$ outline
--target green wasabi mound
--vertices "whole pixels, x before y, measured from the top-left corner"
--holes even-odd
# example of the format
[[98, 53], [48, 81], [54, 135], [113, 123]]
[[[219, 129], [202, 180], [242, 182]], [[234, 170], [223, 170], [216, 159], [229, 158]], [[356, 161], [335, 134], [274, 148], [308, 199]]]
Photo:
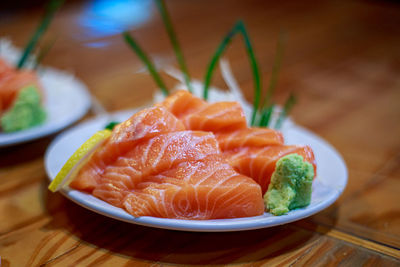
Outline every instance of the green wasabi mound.
[[46, 117], [46, 113], [41, 104], [41, 96], [38, 90], [35, 86], [27, 86], [20, 91], [13, 105], [9, 110], [4, 113], [0, 119], [0, 123], [1, 127], [4, 132], [13, 132], [23, 130], [40, 124], [44, 121]]
[[277, 216], [285, 214], [291, 210], [309, 205], [311, 200], [312, 183], [314, 176], [314, 169], [312, 164], [304, 161], [303, 157], [297, 154], [289, 154], [277, 161], [275, 170], [273, 174], [267, 191], [264, 196], [264, 202], [267, 210]]

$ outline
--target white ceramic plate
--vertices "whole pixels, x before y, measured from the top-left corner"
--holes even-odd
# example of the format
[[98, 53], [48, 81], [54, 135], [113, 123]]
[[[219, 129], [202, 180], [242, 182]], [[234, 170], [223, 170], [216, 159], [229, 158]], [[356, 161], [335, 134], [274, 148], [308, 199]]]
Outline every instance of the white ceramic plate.
[[[90, 107], [91, 103], [91, 97], [85, 85], [70, 74], [62, 71], [51, 68], [40, 68], [38, 72], [40, 81], [44, 90], [44, 105], [47, 115], [46, 121], [42, 124], [25, 130], [11, 133], [0, 132], [0, 147], [4, 147], [26, 142], [54, 133], [68, 126], [84, 116]], [[11, 64], [19, 58], [20, 51], [16, 48], [12, 46], [11, 42], [7, 39], [0, 39], [0, 56]]]
[[[136, 218], [127, 213], [123, 209], [117, 208], [93, 196], [67, 187], [60, 192], [66, 197], [80, 205], [93, 211], [112, 218], [131, 223], [147, 226], [176, 230], [193, 231], [214, 232], [248, 230], [269, 227], [289, 223], [312, 215], [324, 209], [333, 203], [339, 196], [345, 188], [347, 181], [347, 171], [346, 166], [342, 158], [335, 149], [322, 139], [310, 132], [292, 123], [289, 124], [283, 131], [288, 144], [307, 144], [311, 146], [314, 151], [317, 163], [317, 170], [318, 174], [313, 184], [312, 202], [308, 207], [292, 211], [286, 215], [280, 216], [274, 216], [268, 213], [261, 216], [244, 218], [232, 219], [204, 220], [202, 221], [169, 219], [150, 217], [140, 217]], [[104, 127], [110, 119], [118, 121], [122, 121], [126, 119], [136, 111], [126, 111], [115, 114], [110, 118], [100, 117], [81, 124], [63, 133], [57, 137], [49, 147], [45, 156], [45, 167], [50, 180], [54, 178], [62, 166], [78, 147], [93, 134]]]

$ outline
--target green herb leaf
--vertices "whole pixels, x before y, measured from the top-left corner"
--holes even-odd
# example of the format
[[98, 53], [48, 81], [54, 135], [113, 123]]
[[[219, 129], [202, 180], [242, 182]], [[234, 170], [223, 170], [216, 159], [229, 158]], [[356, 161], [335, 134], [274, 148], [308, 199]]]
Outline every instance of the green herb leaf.
[[292, 93], [291, 93], [288, 98], [285, 102], [283, 109], [280, 113], [275, 125], [274, 129], [280, 129], [284, 120], [287, 116], [292, 108], [296, 102], [297, 101], [295, 95]]
[[223, 39], [212, 58], [208, 66], [204, 81], [204, 86], [203, 97], [206, 101], [208, 97], [208, 91], [211, 81], [211, 79], [217, 63], [220, 58], [225, 50], [227, 46], [231, 41], [234, 36], [238, 33], [242, 35], [245, 43], [246, 49], [252, 69], [254, 82], [254, 92], [253, 111], [251, 121], [251, 125], [255, 125], [255, 121], [260, 102], [261, 94], [261, 82], [258, 65], [255, 57], [253, 48], [251, 44], [250, 38], [248, 34], [245, 26], [242, 21], [238, 21], [234, 26]]
[[183, 54], [182, 52], [172, 25], [170, 17], [166, 8], [165, 2], [162, 0], [155, 0], [155, 1], [160, 12], [167, 32], [173, 47], [178, 63], [179, 64], [181, 69], [187, 86], [189, 91], [193, 92], [192, 86], [190, 81], [190, 77], [184, 59]]
[[285, 33], [281, 32], [278, 40], [274, 62], [270, 79], [269, 85], [265, 96], [263, 100], [263, 104], [262, 107], [269, 106], [271, 101], [271, 99], [274, 93], [278, 78], [279, 71], [280, 69], [283, 56], [284, 46], [284, 34]]
[[108, 123], [104, 128], [104, 129], [113, 130], [115, 126], [119, 124], [121, 122], [112, 121]]
[[33, 69], [36, 70], [44, 58], [48, 53], [53, 46], [56, 40], [56, 38], [53, 39], [45, 44], [40, 50], [37, 57], [36, 56], [35, 64]]
[[225, 50], [227, 46], [231, 41], [232, 39], [238, 32], [239, 31], [237, 22], [230, 32], [224, 37], [222, 41], [218, 47], [209, 64], [207, 70], [204, 80], [203, 98], [206, 100], [208, 99], [208, 91], [213, 73], [220, 58]]
[[272, 104], [266, 108], [263, 109], [261, 113], [261, 117], [258, 125], [261, 127], [268, 127], [269, 125], [270, 120], [274, 109], [274, 105]]
[[125, 41], [132, 49], [142, 61], [146, 66], [148, 70], [159, 87], [164, 95], [166, 97], [169, 93], [166, 86], [161, 77], [156, 70], [156, 69], [153, 64], [145, 53], [134, 39], [128, 32], [124, 32], [123, 35]]
[[17, 65], [17, 69], [21, 69], [24, 65], [30, 54], [34, 49], [41, 36], [42, 36], [50, 24], [53, 18], [55, 13], [60, 7], [63, 4], [64, 0], [52, 0], [48, 5], [45, 13], [43, 17], [36, 30], [27, 44], [21, 57]]

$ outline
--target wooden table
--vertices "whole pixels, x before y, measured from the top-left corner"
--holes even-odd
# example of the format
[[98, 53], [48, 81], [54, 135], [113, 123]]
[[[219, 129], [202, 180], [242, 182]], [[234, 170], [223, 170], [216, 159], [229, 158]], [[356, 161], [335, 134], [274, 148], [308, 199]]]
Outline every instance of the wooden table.
[[[48, 182], [43, 163], [44, 152], [54, 136], [21, 145], [0, 150], [0, 246], [1, 266], [42, 266], [47, 265], [70, 266], [85, 265], [134, 266], [232, 264], [247, 266], [293, 265], [400, 266], [400, 6], [394, 2], [372, 1], [298, 1], [274, 3], [270, 1], [167, 1], [192, 77], [202, 79], [209, 59], [222, 37], [239, 17], [245, 21], [251, 35], [260, 64], [265, 89], [269, 78], [279, 32], [283, 28], [288, 34], [285, 55], [277, 89], [276, 101], [281, 104], [291, 90], [300, 97], [292, 115], [295, 121], [320, 135], [341, 152], [348, 166], [349, 182], [344, 194], [332, 206], [312, 217], [293, 223], [273, 228], [231, 233], [194, 233], [163, 230], [127, 224], [96, 214], [73, 203], [58, 193], [50, 193], [47, 189]], [[156, 86], [147, 73], [136, 73], [142, 66], [138, 59], [124, 44], [120, 34], [102, 32], [95, 35], [84, 18], [90, 14], [86, 2], [73, 1], [65, 4], [46, 35], [47, 41], [57, 36], [57, 42], [45, 60], [45, 64], [73, 72], [87, 84], [91, 91], [109, 111], [136, 107], [150, 100]], [[138, 12], [148, 12], [148, 20], [139, 25], [131, 26], [131, 31], [148, 52], [166, 64], [175, 64], [173, 53], [155, 6], [146, 2], [149, 8]], [[42, 8], [34, 8], [27, 10], [12, 9], [4, 11], [0, 23], [0, 33], [10, 37], [16, 45], [23, 46], [38, 21]], [[247, 98], [252, 100], [252, 77], [242, 42], [236, 39], [226, 55]], [[227, 88], [219, 73], [212, 82], [216, 87]], [[170, 88], [176, 83], [173, 79], [165, 77]]]

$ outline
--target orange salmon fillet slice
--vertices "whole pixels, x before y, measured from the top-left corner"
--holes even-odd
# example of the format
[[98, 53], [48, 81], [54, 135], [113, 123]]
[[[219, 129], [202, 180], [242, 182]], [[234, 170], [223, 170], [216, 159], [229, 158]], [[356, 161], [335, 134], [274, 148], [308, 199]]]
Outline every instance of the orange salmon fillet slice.
[[32, 85], [39, 89], [39, 93], [43, 94], [38, 79], [36, 75], [33, 71], [25, 70], [17, 70], [10, 66], [5, 61], [0, 59], [0, 113], [9, 109], [12, 105], [19, 91], [28, 85]]
[[243, 111], [238, 102], [218, 102], [210, 104], [194, 96], [187, 91], [180, 90], [168, 97], [162, 102], [156, 105], [165, 107], [169, 111], [182, 121], [186, 128], [192, 130], [210, 131], [214, 132], [222, 130], [233, 130], [241, 128], [246, 128], [246, 119]]
[[264, 209], [260, 188], [251, 178], [241, 175], [233, 170], [229, 164], [223, 163], [217, 158], [212, 159], [206, 158], [202, 160], [182, 162], [174, 168], [154, 176], [148, 177], [144, 186], [127, 195], [123, 203], [124, 208], [135, 216], [141, 216], [151, 213], [158, 217], [185, 219], [214, 219], [248, 217], [262, 214]]
[[144, 139], [153, 137], [158, 134], [185, 130], [184, 126], [178, 119], [165, 109], [160, 107], [152, 107], [154, 108], [145, 109], [135, 114], [125, 121], [116, 126], [113, 131], [111, 136], [105, 141], [104, 145], [97, 149], [97, 151], [92, 155], [90, 160], [80, 171], [79, 179], [75, 179], [71, 182], [71, 186], [90, 192], [97, 186], [98, 182], [97, 180], [107, 166], [115, 161], [118, 157], [123, 155], [134, 148], [137, 143]]
[[241, 174], [251, 177], [261, 186], [263, 195], [267, 190], [272, 175], [275, 170], [275, 166], [277, 161], [284, 156], [289, 154], [296, 153], [302, 156], [304, 160], [310, 162], [315, 167], [315, 158], [312, 150], [309, 146], [286, 145], [272, 145], [274, 146], [258, 147], [250, 147], [236, 148], [236, 149], [223, 152], [230, 165]]
[[266, 128], [249, 128], [245, 127], [234, 131], [230, 131], [216, 132], [215, 135], [218, 141], [220, 147], [222, 151], [234, 149], [240, 147], [262, 147], [274, 145], [284, 145], [284, 140], [283, 135], [278, 131], [272, 129]]

